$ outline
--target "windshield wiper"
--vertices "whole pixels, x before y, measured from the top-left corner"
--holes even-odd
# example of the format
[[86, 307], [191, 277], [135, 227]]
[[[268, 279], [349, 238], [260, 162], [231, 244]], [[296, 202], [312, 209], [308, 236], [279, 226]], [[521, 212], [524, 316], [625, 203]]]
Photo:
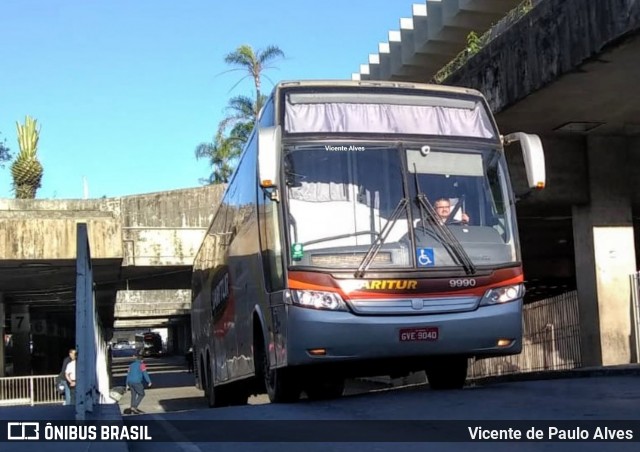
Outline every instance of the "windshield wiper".
[[[425, 228], [427, 223], [431, 223], [437, 239], [441, 242], [443, 246], [454, 260], [464, 269], [467, 275], [475, 274], [477, 269], [459, 241], [447, 226], [440, 221], [438, 215], [433, 206], [429, 201], [425, 194], [421, 192], [417, 176], [417, 172], [414, 167], [414, 175], [417, 194], [416, 199], [419, 204], [421, 219]], [[426, 217], [425, 212], [429, 215]]]
[[408, 199], [406, 198], [401, 198], [398, 204], [392, 213], [385, 225], [369, 248], [354, 275], [355, 278], [362, 278], [365, 274], [377, 254], [386, 240], [393, 227], [408, 204]]

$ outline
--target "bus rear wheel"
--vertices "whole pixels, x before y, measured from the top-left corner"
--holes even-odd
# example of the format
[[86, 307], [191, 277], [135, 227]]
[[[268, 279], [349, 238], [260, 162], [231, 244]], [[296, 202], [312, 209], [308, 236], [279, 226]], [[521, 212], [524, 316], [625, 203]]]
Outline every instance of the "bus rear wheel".
[[208, 370], [207, 375], [205, 395], [209, 408], [222, 407], [228, 405], [227, 401], [223, 397], [223, 389], [219, 386], [216, 387], [214, 381], [215, 379], [214, 372], [211, 368], [211, 363], [208, 358]]
[[463, 389], [466, 380], [468, 364], [468, 359], [465, 357], [437, 357], [429, 360], [425, 369], [429, 386], [434, 390], [448, 390]]

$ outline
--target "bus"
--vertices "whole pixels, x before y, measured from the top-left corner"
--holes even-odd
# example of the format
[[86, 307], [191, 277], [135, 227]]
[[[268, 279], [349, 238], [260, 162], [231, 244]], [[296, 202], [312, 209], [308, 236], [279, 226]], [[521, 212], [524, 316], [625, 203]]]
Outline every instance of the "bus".
[[347, 377], [391, 375], [397, 377], [424, 370], [432, 390], [463, 388], [469, 360], [521, 353], [524, 282], [515, 211], [515, 199], [504, 154], [506, 145], [519, 142], [530, 192], [545, 187], [544, 157], [540, 137], [520, 132], [501, 136], [483, 94], [471, 89], [411, 83], [358, 81], [295, 81], [278, 83], [262, 109], [194, 261], [192, 280], [192, 336], [197, 384], [212, 407], [247, 403], [248, 395], [266, 392], [272, 402], [293, 402], [304, 393], [310, 400], [340, 397]]
[[143, 357], [160, 357], [163, 353], [163, 346], [162, 339], [160, 334], [155, 332], [147, 332], [140, 334], [136, 335], [136, 339], [137, 347], [139, 351]]

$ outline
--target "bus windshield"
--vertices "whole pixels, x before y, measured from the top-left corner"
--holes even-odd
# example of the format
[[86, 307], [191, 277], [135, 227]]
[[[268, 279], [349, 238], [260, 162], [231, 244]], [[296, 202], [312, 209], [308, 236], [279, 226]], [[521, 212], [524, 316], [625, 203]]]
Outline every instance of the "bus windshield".
[[[294, 264], [322, 267], [356, 268], [360, 263], [404, 196], [401, 156], [397, 149], [387, 147], [345, 144], [304, 147], [300, 146], [287, 150], [285, 160], [285, 173], [288, 197], [290, 238], [292, 245], [292, 257]], [[409, 243], [400, 239], [407, 236], [409, 229], [408, 209], [405, 208], [391, 229], [384, 246], [376, 255], [370, 267], [410, 267]]]
[[375, 249], [374, 255], [367, 263], [367, 268], [388, 269], [435, 267], [460, 267], [471, 273], [478, 267], [510, 264], [518, 260], [513, 208], [509, 195], [503, 154], [497, 150], [432, 149], [428, 146], [387, 146], [350, 143], [294, 146], [285, 149], [284, 165], [288, 208], [288, 232], [291, 265], [325, 268], [357, 269], [371, 250]]

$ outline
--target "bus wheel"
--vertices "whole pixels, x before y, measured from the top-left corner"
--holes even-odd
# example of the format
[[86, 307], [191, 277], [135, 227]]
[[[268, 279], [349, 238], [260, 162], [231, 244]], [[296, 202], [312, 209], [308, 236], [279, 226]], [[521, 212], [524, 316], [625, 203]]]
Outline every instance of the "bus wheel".
[[430, 359], [425, 370], [430, 388], [434, 390], [444, 390], [463, 389], [466, 380], [468, 361], [467, 357], [439, 357]]
[[226, 406], [227, 404], [223, 399], [222, 394], [223, 392], [220, 387], [215, 387], [214, 382], [213, 374], [211, 371], [209, 374], [207, 390], [205, 394], [207, 398], [208, 406], [212, 408]]
[[290, 403], [299, 400], [301, 390], [298, 383], [294, 377], [291, 369], [281, 368], [283, 369], [270, 369], [269, 360], [264, 345], [260, 343], [258, 350], [257, 349], [260, 363], [259, 367], [261, 376], [264, 380], [264, 384], [271, 403]]
[[311, 382], [305, 389], [307, 396], [310, 400], [321, 400], [337, 398], [343, 395], [345, 384], [345, 379], [330, 379], [332, 380], [320, 381]]

